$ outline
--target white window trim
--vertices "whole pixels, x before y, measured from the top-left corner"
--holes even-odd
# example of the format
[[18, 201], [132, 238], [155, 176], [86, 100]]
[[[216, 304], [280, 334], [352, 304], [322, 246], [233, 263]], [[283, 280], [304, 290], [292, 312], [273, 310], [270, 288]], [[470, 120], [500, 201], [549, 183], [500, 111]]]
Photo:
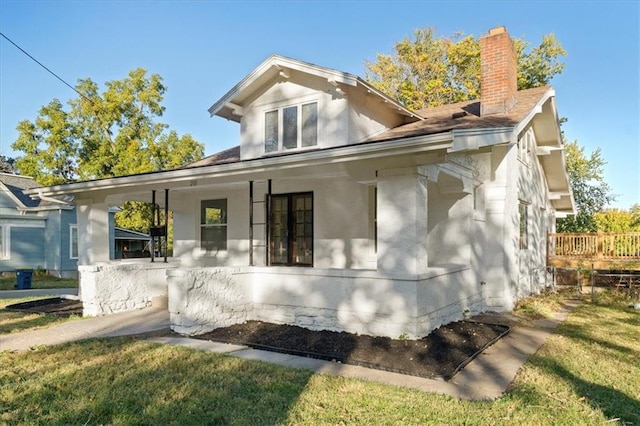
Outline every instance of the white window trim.
[[[531, 204], [528, 202], [520, 200], [518, 206], [518, 250], [529, 250], [531, 242], [530, 229], [531, 214], [530, 210]], [[521, 236], [521, 232], [522, 216], [520, 211], [521, 207], [524, 207], [526, 215], [524, 222], [524, 248]]]
[[11, 227], [3, 224], [4, 225], [0, 225], [2, 242], [2, 248], [0, 254], [0, 259], [7, 260], [11, 258], [10, 255], [11, 254], [10, 241]]
[[[229, 215], [229, 197], [225, 196], [218, 197], [212, 197], [202, 198], [197, 201], [197, 205], [198, 219], [196, 220], [197, 226], [197, 249], [201, 256], [222, 257], [226, 257], [229, 249], [229, 225], [228, 221]], [[214, 201], [217, 200], [226, 200], [226, 205], [227, 223], [220, 225], [215, 225], [221, 227], [225, 227], [227, 231], [226, 238], [226, 249], [213, 252], [212, 251], [208, 251], [202, 248], [202, 229], [204, 225], [201, 223], [202, 203], [204, 201]]]
[[377, 253], [377, 186], [371, 185], [369, 188], [369, 195], [368, 199], [369, 203], [369, 245], [370, 249], [369, 252], [369, 256], [376, 259]]
[[533, 152], [535, 148], [533, 129], [529, 128], [522, 136], [518, 141], [518, 145], [517, 156], [520, 161], [526, 166], [531, 167], [532, 164]]
[[476, 184], [474, 188], [473, 198], [474, 204], [474, 220], [479, 221], [486, 221], [486, 196], [485, 185], [481, 183], [482, 184]]
[[[79, 256], [79, 240], [78, 229], [77, 224], [70, 224], [69, 227], [69, 258], [75, 260], [77, 260]], [[75, 229], [76, 235], [76, 255], [74, 258], [73, 253], [73, 233]]]

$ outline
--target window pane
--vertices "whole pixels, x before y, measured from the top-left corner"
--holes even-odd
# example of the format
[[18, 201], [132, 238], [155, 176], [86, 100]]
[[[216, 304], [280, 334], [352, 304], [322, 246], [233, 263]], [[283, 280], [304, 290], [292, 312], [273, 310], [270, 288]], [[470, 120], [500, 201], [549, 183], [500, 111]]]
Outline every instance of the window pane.
[[317, 103], [311, 103], [302, 106], [302, 146], [304, 147], [317, 145]]
[[288, 232], [288, 197], [274, 196], [272, 198], [271, 231], [270, 249], [271, 251], [271, 262], [274, 264], [287, 264], [289, 251], [288, 248], [289, 243]]
[[201, 245], [201, 249], [208, 251], [213, 251], [226, 250], [227, 246], [227, 199], [219, 199], [217, 200], [205, 200], [201, 201], [201, 233], [200, 237]]
[[207, 200], [201, 201], [201, 225], [226, 224], [227, 222], [226, 212], [227, 208], [227, 199], [222, 199], [220, 200]]
[[265, 113], [265, 152], [273, 152], [278, 150], [278, 111], [272, 111]]
[[75, 258], [79, 257], [78, 256], [78, 232], [77, 227], [72, 227], [71, 230], [71, 250], [70, 257]]
[[227, 230], [226, 226], [205, 226], [201, 228], [201, 247], [203, 250], [210, 251], [226, 250], [227, 246]]
[[283, 109], [283, 147], [289, 149], [297, 147], [297, 131], [298, 127], [297, 114], [297, 106], [292, 107], [288, 107]]
[[522, 202], [519, 207], [520, 218], [520, 222], [519, 226], [520, 234], [519, 242], [520, 249], [528, 249], [528, 206]]

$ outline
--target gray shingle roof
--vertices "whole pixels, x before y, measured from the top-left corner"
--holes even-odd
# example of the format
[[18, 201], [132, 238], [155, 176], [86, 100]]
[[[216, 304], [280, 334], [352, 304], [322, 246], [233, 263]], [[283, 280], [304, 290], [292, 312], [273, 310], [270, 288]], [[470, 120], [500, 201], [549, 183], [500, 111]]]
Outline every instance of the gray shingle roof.
[[35, 200], [30, 198], [30, 196], [24, 194], [23, 190], [41, 186], [34, 181], [31, 177], [0, 173], [0, 180], [9, 191], [26, 207], [37, 207], [41, 205], [41, 200], [37, 199]]

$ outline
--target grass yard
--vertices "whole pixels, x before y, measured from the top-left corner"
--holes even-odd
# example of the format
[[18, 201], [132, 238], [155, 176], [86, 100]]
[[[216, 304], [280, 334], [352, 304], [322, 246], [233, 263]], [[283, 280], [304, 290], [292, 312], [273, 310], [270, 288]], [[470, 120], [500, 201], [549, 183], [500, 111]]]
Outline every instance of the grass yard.
[[[640, 311], [627, 308], [623, 300], [608, 298], [596, 304], [585, 303], [573, 312], [541, 349], [523, 367], [506, 395], [494, 402], [466, 402], [447, 397], [357, 380], [328, 376], [179, 347], [162, 346], [131, 338], [90, 340], [16, 354], [0, 352], [0, 424], [347, 424], [526, 424], [530, 425], [563, 424], [640, 424]], [[535, 308], [545, 304], [537, 300]]]
[[[35, 289], [70, 288], [78, 288], [78, 279], [70, 279], [60, 278], [33, 273], [31, 287]], [[0, 290], [15, 290], [16, 281], [16, 277], [1, 276], [0, 279]]]
[[[13, 304], [41, 299], [44, 297], [28, 297], [30, 298], [8, 299], [0, 299], [0, 335], [5, 334], [19, 332], [46, 327], [70, 320], [80, 319], [80, 316], [73, 316], [66, 318], [50, 314], [46, 315], [42, 314], [24, 312], [10, 311], [3, 310], [7, 306]], [[0, 351], [3, 350], [0, 343]]]

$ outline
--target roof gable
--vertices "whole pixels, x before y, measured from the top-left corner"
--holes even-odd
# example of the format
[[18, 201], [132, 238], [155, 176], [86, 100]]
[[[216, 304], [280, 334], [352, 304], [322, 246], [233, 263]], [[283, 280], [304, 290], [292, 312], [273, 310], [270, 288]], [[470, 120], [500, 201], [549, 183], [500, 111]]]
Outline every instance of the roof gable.
[[32, 199], [29, 195], [24, 194], [23, 190], [38, 187], [39, 185], [34, 181], [32, 177], [22, 176], [4, 173], [0, 173], [0, 185], [5, 188], [10, 198], [12, 198], [18, 207], [39, 207], [41, 200], [37, 199]]
[[344, 94], [343, 89], [350, 87], [380, 98], [385, 103], [387, 107], [402, 115], [416, 119], [420, 118], [418, 114], [409, 110], [394, 100], [367, 83], [356, 75], [277, 55], [272, 55], [257, 67], [210, 107], [208, 110], [211, 116], [219, 116], [236, 122], [240, 122], [245, 104], [257, 91], [264, 90], [265, 86], [272, 85], [279, 81], [291, 78], [292, 71], [307, 74], [324, 79], [335, 88], [336, 93]]

